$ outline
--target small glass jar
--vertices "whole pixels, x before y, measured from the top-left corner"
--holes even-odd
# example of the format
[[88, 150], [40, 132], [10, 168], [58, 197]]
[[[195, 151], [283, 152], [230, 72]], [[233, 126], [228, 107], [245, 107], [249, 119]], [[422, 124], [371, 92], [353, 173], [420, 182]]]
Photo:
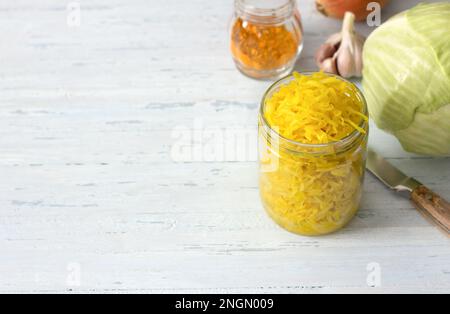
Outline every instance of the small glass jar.
[[300, 14], [297, 8], [296, 0], [235, 0], [235, 6], [234, 13], [231, 24], [231, 50], [233, 58], [238, 69], [247, 76], [258, 79], [263, 79], [280, 78], [290, 73], [294, 68], [296, 61], [302, 50], [303, 46], [303, 35]]
[[[359, 208], [362, 194], [367, 152], [368, 132], [368, 123], [364, 119], [359, 126], [366, 133], [356, 130], [351, 134], [339, 141], [325, 144], [306, 144], [290, 140], [283, 137], [278, 133], [276, 128], [268, 124], [265, 114], [265, 105], [267, 100], [284, 85], [290, 82], [295, 77], [289, 76], [275, 83], [265, 94], [261, 104], [259, 118], [260, 192], [264, 208], [274, 221], [287, 230], [300, 235], [314, 236], [332, 233], [346, 226], [356, 214]], [[357, 99], [361, 102], [362, 114], [367, 115], [367, 107], [365, 99], [360, 90], [352, 83], [338, 77], [354, 87]]]

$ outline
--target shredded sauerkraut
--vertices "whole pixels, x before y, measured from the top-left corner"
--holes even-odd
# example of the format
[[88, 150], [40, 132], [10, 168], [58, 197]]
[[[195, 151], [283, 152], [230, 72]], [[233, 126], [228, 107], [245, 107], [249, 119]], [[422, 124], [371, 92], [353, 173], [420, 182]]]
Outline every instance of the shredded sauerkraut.
[[[268, 137], [264, 128], [260, 125], [260, 137], [267, 149], [263, 150], [262, 163], [278, 164], [269, 172], [261, 171], [260, 186], [263, 203], [270, 216], [283, 227], [293, 232], [306, 235], [320, 235], [333, 232], [345, 226], [356, 214], [360, 202], [365, 164], [365, 154], [367, 142], [367, 127], [364, 103], [356, 87], [351, 83], [323, 73], [317, 73], [310, 75], [294, 74], [294, 79], [271, 94], [265, 100], [263, 114], [268, 127], [277, 131], [282, 138], [300, 143], [295, 150], [284, 148], [282, 144], [278, 147], [274, 147], [274, 140]], [[362, 136], [351, 136], [356, 131]]]

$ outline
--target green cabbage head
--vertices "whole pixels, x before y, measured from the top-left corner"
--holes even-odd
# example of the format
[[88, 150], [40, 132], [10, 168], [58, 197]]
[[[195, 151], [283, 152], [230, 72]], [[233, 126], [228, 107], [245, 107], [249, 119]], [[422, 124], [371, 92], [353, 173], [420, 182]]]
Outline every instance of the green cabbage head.
[[365, 44], [363, 58], [364, 62], [363, 85], [371, 116], [375, 121], [378, 127], [392, 133], [398, 138], [405, 150], [423, 155], [440, 156], [450, 156], [450, 1], [430, 4], [421, 4], [392, 18], [380, 27], [370, 36]]

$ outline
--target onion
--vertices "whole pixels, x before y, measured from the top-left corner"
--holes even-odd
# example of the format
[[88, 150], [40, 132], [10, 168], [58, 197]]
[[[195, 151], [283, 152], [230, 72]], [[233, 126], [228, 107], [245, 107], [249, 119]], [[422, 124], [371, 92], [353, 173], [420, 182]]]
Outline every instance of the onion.
[[367, 18], [367, 17], [371, 12], [367, 7], [369, 3], [374, 2], [378, 2], [383, 8], [389, 0], [332, 0], [316, 0], [316, 5], [319, 11], [325, 15], [330, 17], [342, 19], [347, 11], [354, 13], [357, 21], [361, 21]]

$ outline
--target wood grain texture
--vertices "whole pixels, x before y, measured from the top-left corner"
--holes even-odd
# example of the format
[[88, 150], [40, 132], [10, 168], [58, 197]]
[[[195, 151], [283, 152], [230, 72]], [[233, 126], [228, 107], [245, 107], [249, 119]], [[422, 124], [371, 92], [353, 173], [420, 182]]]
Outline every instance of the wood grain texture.
[[450, 204], [444, 199], [439, 195], [438, 195], [425, 186], [420, 186], [414, 190], [412, 194], [412, 200], [418, 209], [430, 218], [435, 223], [450, 237]]
[[[450, 292], [450, 241], [422, 218], [409, 201], [394, 194], [367, 174], [363, 204], [358, 216], [345, 230], [327, 237], [309, 238], [292, 235], [278, 228], [264, 213], [258, 196], [256, 163], [251, 154], [255, 141], [250, 141], [249, 155], [241, 161], [232, 158], [185, 161], [174, 158], [177, 129], [203, 130], [256, 130], [258, 103], [269, 83], [250, 80], [235, 70], [228, 50], [227, 29], [232, 1], [207, 1], [101, 0], [81, 1], [81, 27], [68, 27], [66, 3], [54, 0], [19, 0], [0, 3], [0, 292], [163, 292], [284, 293], [367, 292]], [[371, 145], [404, 172], [415, 177], [441, 195], [450, 195], [450, 159], [433, 159], [404, 153], [395, 139], [372, 126]], [[305, 49], [297, 65], [298, 70], [314, 69], [313, 52], [330, 34], [339, 30], [341, 22], [325, 18], [315, 10], [312, 0], [299, 2], [305, 29]], [[384, 19], [417, 1], [392, 1], [385, 11]], [[367, 279], [378, 266], [382, 287], [372, 288]], [[360, 31], [367, 34], [372, 30], [367, 25], [357, 25]]]

